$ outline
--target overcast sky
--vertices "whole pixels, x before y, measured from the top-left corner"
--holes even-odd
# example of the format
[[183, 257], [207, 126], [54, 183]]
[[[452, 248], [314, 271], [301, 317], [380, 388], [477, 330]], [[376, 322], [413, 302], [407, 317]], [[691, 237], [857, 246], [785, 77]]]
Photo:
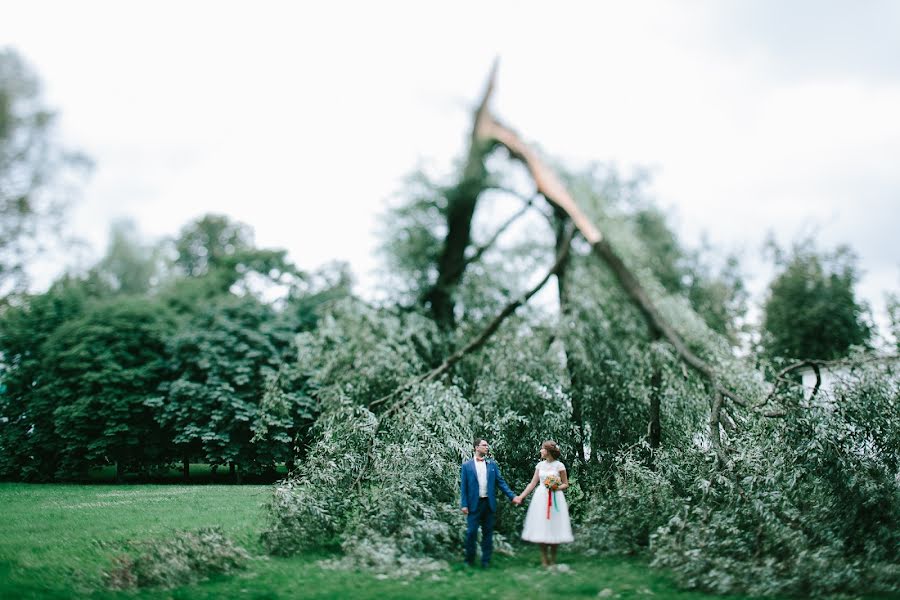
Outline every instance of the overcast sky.
[[783, 243], [815, 230], [824, 248], [847, 242], [857, 251], [864, 274], [859, 290], [884, 323], [884, 293], [900, 287], [900, 2], [864, 1], [505, 2], [60, 2], [0, 0], [0, 45], [14, 47], [43, 78], [47, 102], [60, 112], [63, 137], [96, 160], [96, 169], [74, 213], [72, 227], [100, 256], [112, 220], [131, 216], [148, 237], [175, 234], [187, 221], [208, 212], [226, 213], [253, 226], [259, 246], [286, 248], [301, 267], [313, 268], [333, 259], [350, 261], [364, 291], [372, 286], [377, 217], [405, 174], [421, 163], [443, 173], [463, 150], [475, 100], [495, 55], [502, 59], [494, 112], [548, 153], [571, 164], [612, 160], [626, 173], [637, 167], [652, 169], [651, 195], [672, 214], [686, 243], [696, 245], [703, 233], [723, 248], [743, 250], [753, 291], [761, 292], [769, 275], [757, 255], [769, 230]]

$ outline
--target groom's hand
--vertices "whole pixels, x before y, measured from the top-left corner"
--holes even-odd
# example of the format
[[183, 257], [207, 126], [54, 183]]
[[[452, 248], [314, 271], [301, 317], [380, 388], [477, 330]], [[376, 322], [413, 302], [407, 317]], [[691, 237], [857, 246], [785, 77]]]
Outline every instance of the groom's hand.
[[461, 509], [462, 513], [467, 515], [469, 513], [469, 509], [466, 507], [462, 507]]

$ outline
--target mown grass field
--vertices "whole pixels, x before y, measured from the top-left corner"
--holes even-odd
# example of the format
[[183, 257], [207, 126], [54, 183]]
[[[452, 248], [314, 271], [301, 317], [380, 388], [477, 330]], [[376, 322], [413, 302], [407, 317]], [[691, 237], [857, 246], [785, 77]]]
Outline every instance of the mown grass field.
[[[524, 547], [514, 557], [497, 556], [491, 571], [471, 570], [454, 564], [448, 572], [406, 580], [382, 579], [366, 572], [330, 570], [319, 565], [325, 554], [273, 559], [264, 556], [257, 537], [263, 523], [262, 503], [268, 498], [270, 486], [172, 485], [50, 485], [0, 484], [0, 598], [255, 598], [324, 598], [397, 599], [498, 598], [519, 600], [533, 598], [648, 598], [709, 599], [715, 596], [678, 590], [667, 577], [638, 560], [583, 557], [561, 551], [559, 560], [570, 567], [569, 572], [542, 573], [536, 548]], [[178, 529], [190, 529], [218, 525], [230, 537], [256, 556], [245, 572], [171, 590], [112, 591], [105, 588], [104, 573], [125, 542], [163, 537]]]

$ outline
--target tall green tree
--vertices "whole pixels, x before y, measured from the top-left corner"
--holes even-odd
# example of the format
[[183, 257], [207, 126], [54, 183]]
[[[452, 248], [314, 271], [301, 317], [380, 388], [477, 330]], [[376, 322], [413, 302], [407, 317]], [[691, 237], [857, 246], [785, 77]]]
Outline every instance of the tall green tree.
[[868, 344], [872, 334], [866, 302], [857, 299], [854, 287], [859, 278], [855, 256], [849, 247], [842, 246], [831, 252], [819, 251], [810, 239], [797, 244], [789, 251], [785, 251], [770, 243], [779, 272], [770, 285], [767, 299], [765, 303], [762, 331], [762, 348], [764, 355], [770, 358], [816, 359], [827, 360], [846, 356], [852, 346], [864, 346]]
[[51, 335], [43, 349], [43, 380], [35, 391], [39, 403], [54, 406], [54, 433], [60, 453], [56, 476], [63, 478], [84, 474], [92, 467], [116, 463], [119, 477], [127, 471], [142, 471], [165, 464], [172, 460], [171, 434], [159, 426], [147, 401], [158, 394], [159, 388], [168, 375], [166, 342], [174, 327], [173, 319], [156, 299], [121, 297], [95, 303], [81, 317], [66, 322]]
[[260, 408], [268, 383], [276, 374], [291, 346], [293, 331], [289, 324], [278, 320], [272, 309], [251, 296], [223, 296], [210, 302], [184, 320], [178, 331], [169, 341], [172, 375], [164, 394], [153, 401], [158, 420], [165, 429], [173, 431], [179, 455], [216, 465], [231, 465], [251, 471], [271, 469], [276, 461], [290, 458], [291, 446], [286, 444], [282, 453], [265, 446], [283, 441], [266, 439], [254, 441], [253, 425], [260, 417]]
[[[234, 292], [255, 293], [254, 283], [263, 285], [270, 284], [292, 287], [303, 279], [303, 275], [288, 259], [285, 250], [257, 248], [253, 242], [253, 232], [250, 226], [222, 215], [208, 214], [185, 225], [172, 243], [174, 285], [189, 279], [202, 282], [192, 288], [197, 295], [196, 302], [201, 302], [204, 297], [210, 298]], [[187, 299], [183, 294], [175, 294], [172, 298]], [[181, 307], [190, 311], [190, 305]], [[232, 289], [236, 284], [240, 289]]]
[[246, 224], [234, 221], [224, 215], [208, 214], [184, 226], [174, 244], [176, 253], [175, 264], [185, 275], [195, 277], [203, 276], [216, 269], [231, 265], [235, 257], [246, 251], [254, 248], [252, 229]]
[[54, 283], [46, 293], [22, 297], [20, 301], [0, 314], [0, 477], [13, 479], [44, 480], [53, 478], [62, 453], [55, 432], [55, 400], [36, 391], [52, 377], [45, 369], [47, 342], [64, 323], [79, 319], [94, 296], [83, 281], [66, 276]]
[[25, 289], [27, 282], [26, 266], [29, 259], [41, 249], [47, 233], [54, 232], [61, 221], [65, 207], [74, 195], [75, 185], [90, 164], [83, 155], [67, 150], [60, 145], [54, 132], [55, 114], [43, 103], [40, 80], [16, 52], [10, 49], [0, 49], [0, 297]]

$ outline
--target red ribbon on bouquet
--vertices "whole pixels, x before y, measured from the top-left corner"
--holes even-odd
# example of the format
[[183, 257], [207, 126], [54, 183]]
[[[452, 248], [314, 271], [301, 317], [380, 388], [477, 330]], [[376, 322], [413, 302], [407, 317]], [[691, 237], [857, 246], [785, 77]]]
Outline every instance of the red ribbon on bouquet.
[[555, 490], [548, 488], [547, 520], [551, 519], [551, 506], [555, 512], [559, 512], [558, 503], [555, 498]]

